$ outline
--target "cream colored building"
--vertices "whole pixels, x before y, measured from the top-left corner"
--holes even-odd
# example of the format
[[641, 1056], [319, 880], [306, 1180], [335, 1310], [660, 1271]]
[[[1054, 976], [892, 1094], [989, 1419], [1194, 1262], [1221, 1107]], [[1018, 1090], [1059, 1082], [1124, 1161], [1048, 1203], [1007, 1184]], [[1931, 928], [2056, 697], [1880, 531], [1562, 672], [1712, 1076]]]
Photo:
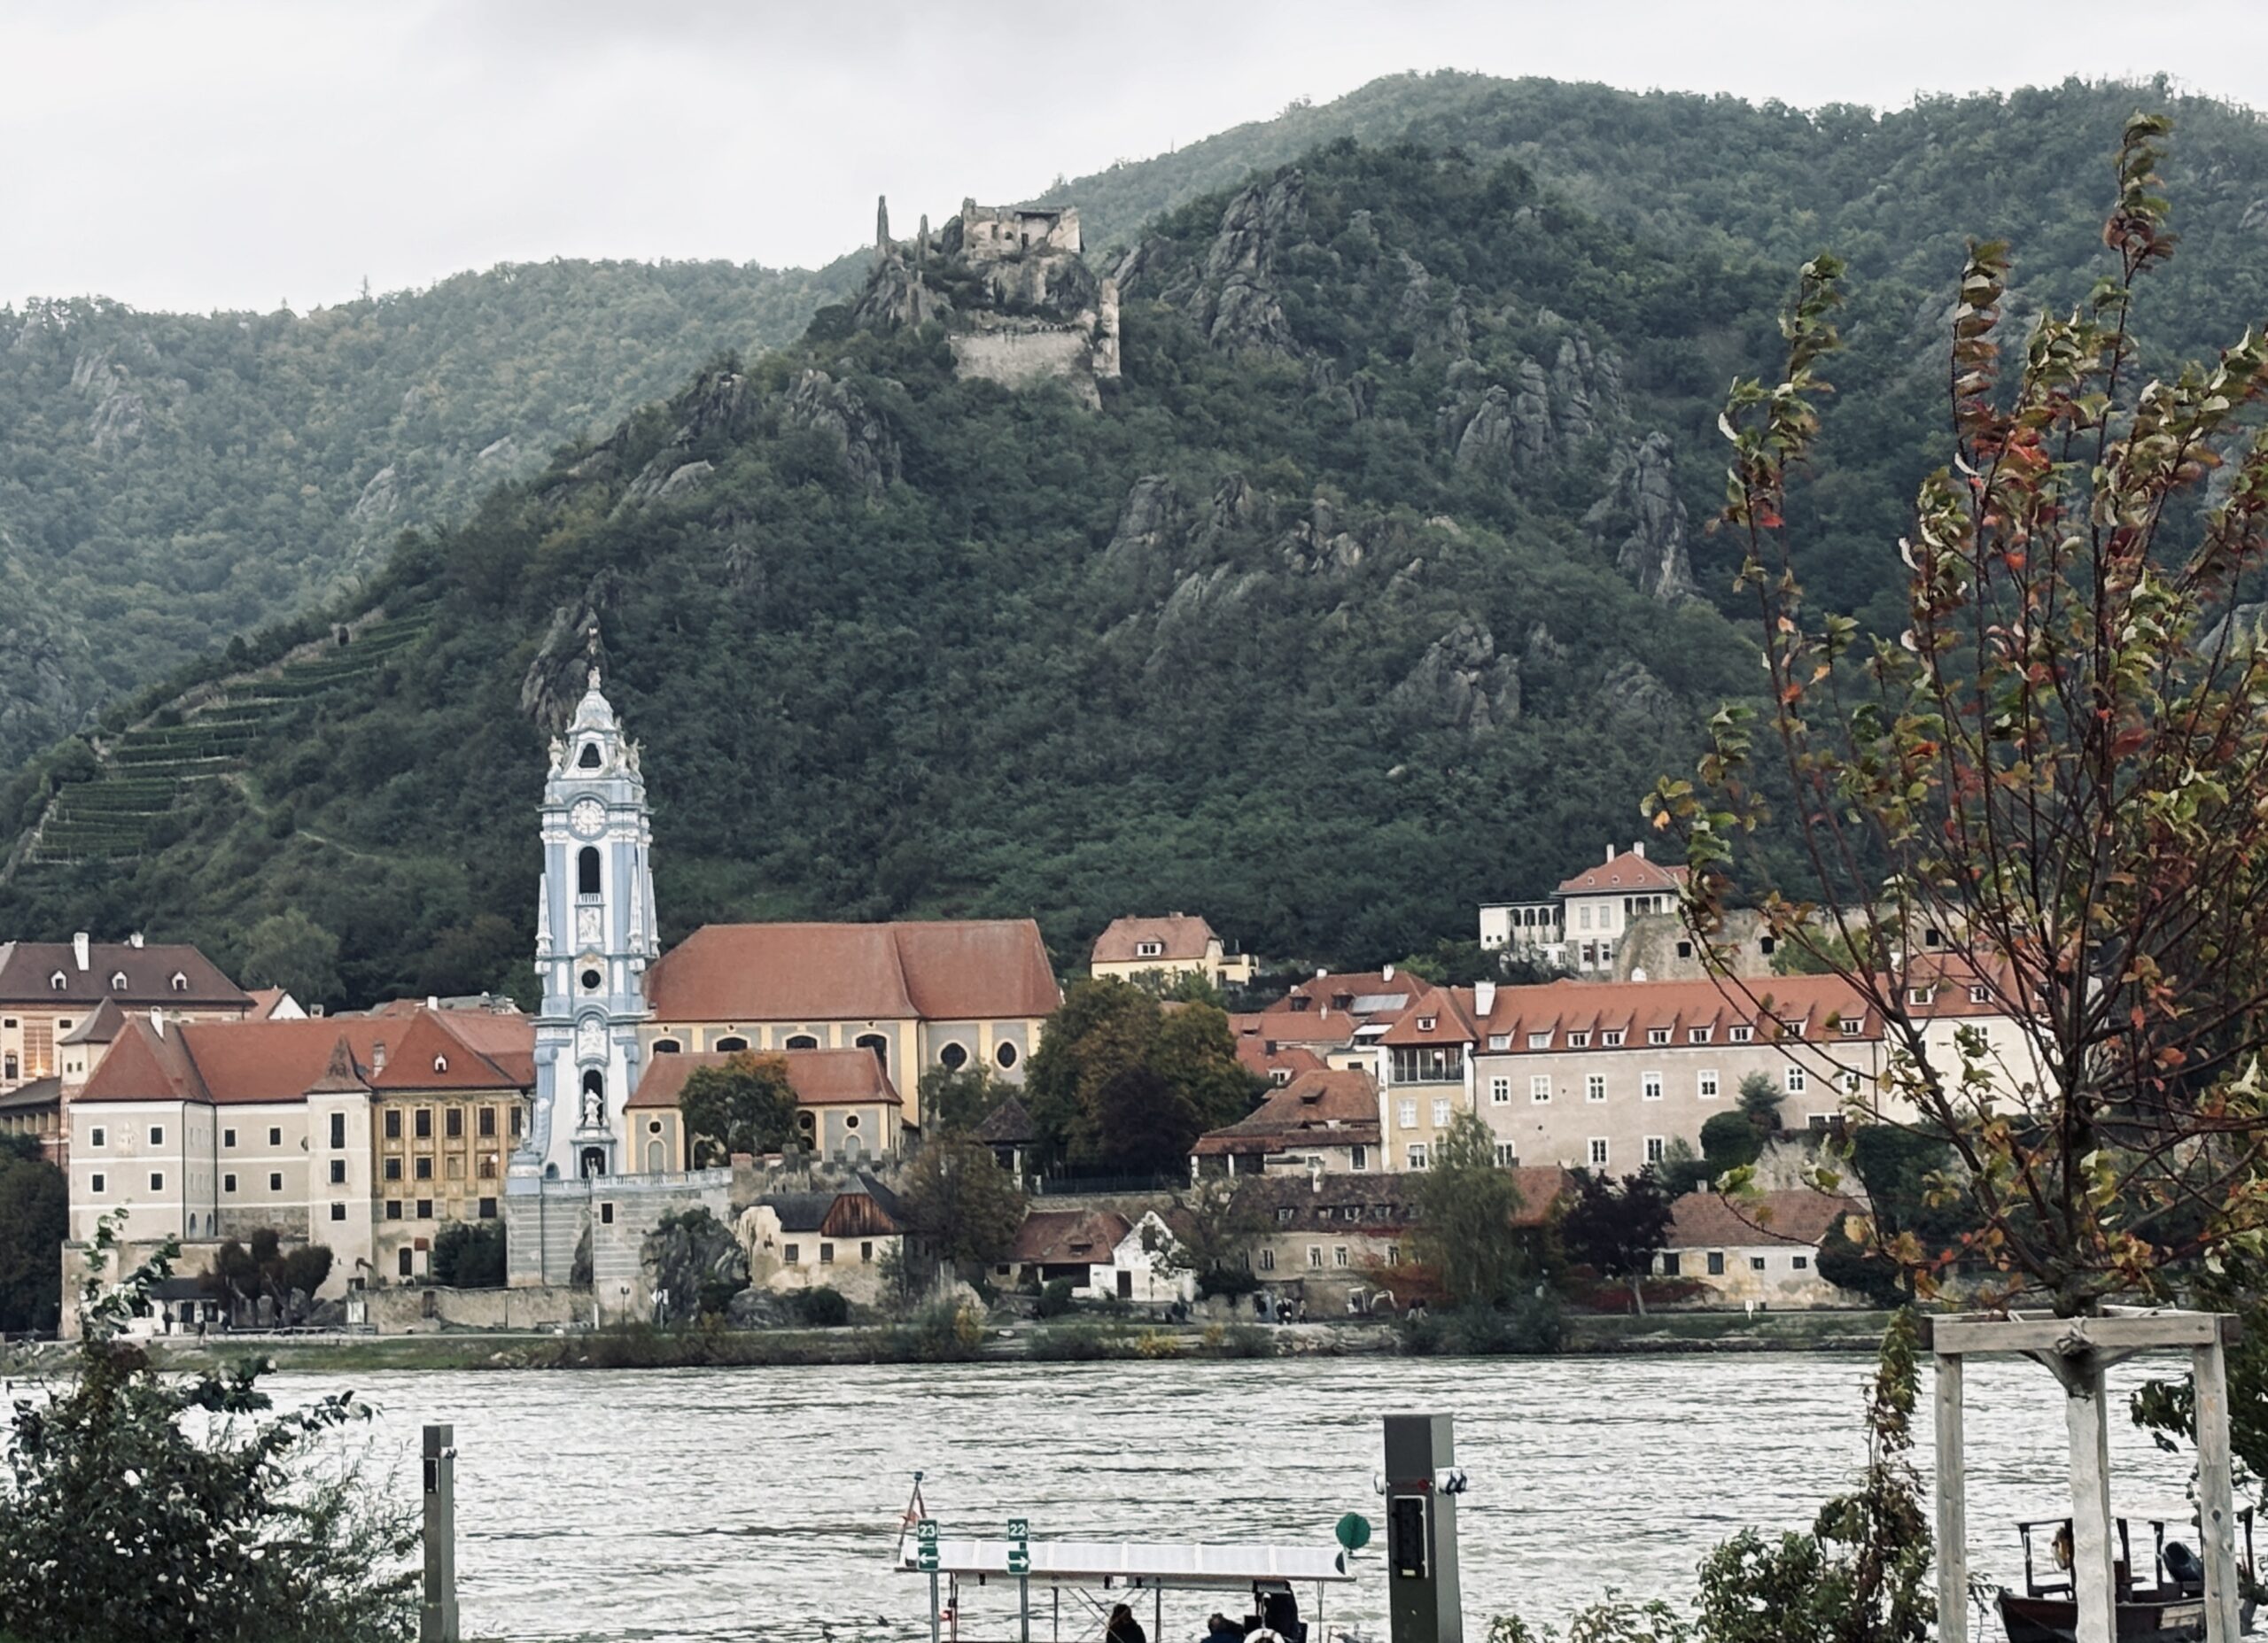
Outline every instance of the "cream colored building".
[[1674, 911], [1687, 868], [1650, 861], [1643, 841], [1624, 850], [1607, 845], [1603, 862], [1559, 883], [1550, 899], [1485, 904], [1480, 910], [1479, 941], [1485, 949], [1508, 949], [1581, 974], [1615, 974], [1617, 947], [1630, 926], [1640, 920]]
[[[855, 1049], [779, 1050], [796, 1100], [798, 1126], [804, 1151], [825, 1160], [850, 1164], [897, 1159], [904, 1152], [905, 1104], [874, 1055]], [[633, 1144], [625, 1174], [660, 1174], [695, 1168], [680, 1104], [685, 1082], [695, 1070], [728, 1065], [736, 1052], [687, 1052], [656, 1056], [649, 1064], [627, 1107]]]
[[0, 944], [0, 1094], [63, 1072], [63, 1042], [106, 1003], [122, 1011], [143, 1012], [158, 1008], [176, 1020], [236, 1020], [252, 1011], [253, 1002], [193, 946], [146, 944], [137, 934], [121, 942], [96, 942], [82, 932], [67, 942], [18, 942]]
[[1096, 979], [1113, 978], [1130, 980], [1150, 974], [1168, 982], [1184, 974], [1197, 974], [1217, 987], [1249, 984], [1255, 971], [1254, 958], [1248, 953], [1232, 953], [1205, 918], [1176, 911], [1161, 918], [1123, 917], [1115, 919], [1097, 939], [1091, 954], [1090, 974]]
[[1010, 1081], [1021, 1081], [1023, 1066], [1061, 996], [1037, 925], [1028, 919], [882, 923], [707, 925], [653, 964], [643, 982], [649, 1019], [638, 1030], [647, 1058], [682, 1053], [841, 1049], [869, 1050], [905, 1103], [905, 1121], [917, 1126], [920, 1075], [928, 1068], [982, 1066]]
[[1706, 1298], [1713, 1304], [1775, 1307], [1846, 1306], [1863, 1304], [1861, 1298], [1826, 1281], [1818, 1275], [1818, 1247], [1830, 1228], [1847, 1216], [1864, 1213], [1864, 1206], [1852, 1199], [1802, 1188], [1763, 1192], [1750, 1203], [1729, 1202], [1711, 1192], [1695, 1192], [1677, 1200], [1667, 1245], [1653, 1260], [1656, 1275], [1696, 1280], [1705, 1287]]

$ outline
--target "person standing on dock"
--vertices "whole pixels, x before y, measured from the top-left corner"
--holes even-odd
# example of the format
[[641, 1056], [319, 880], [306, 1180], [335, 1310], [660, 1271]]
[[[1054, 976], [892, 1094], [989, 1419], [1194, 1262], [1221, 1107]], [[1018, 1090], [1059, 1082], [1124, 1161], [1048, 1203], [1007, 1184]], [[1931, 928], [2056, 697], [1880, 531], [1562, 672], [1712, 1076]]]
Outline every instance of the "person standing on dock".
[[1120, 1603], [1112, 1609], [1105, 1633], [1105, 1643], [1147, 1643], [1146, 1634], [1127, 1604]]

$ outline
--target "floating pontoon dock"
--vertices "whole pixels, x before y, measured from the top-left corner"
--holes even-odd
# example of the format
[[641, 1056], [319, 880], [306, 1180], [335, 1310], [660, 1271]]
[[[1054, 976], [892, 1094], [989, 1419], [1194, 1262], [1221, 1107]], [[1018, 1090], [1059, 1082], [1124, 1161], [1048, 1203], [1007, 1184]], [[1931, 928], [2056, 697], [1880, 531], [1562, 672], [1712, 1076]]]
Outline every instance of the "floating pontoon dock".
[[[943, 1584], [933, 1583], [932, 1634], [959, 1637], [959, 1595], [962, 1586], [1018, 1585], [1022, 1638], [1030, 1637], [1030, 1588], [1046, 1589], [1052, 1639], [1064, 1639], [1062, 1591], [1151, 1592], [1153, 1639], [1161, 1637], [1162, 1594], [1168, 1591], [1241, 1593], [1256, 1598], [1308, 1585], [1315, 1587], [1316, 1610], [1309, 1619], [1310, 1639], [1323, 1639], [1323, 1588], [1355, 1581], [1344, 1551], [1292, 1546], [1076, 1541], [941, 1539], [937, 1541], [934, 1565], [925, 1564], [915, 1547], [905, 1547], [898, 1566], [903, 1573], [936, 1575]], [[1099, 1606], [1090, 1598], [1073, 1609], [1073, 1639], [1098, 1632]], [[1012, 1552], [1022, 1552], [1027, 1567], [1012, 1569]]]

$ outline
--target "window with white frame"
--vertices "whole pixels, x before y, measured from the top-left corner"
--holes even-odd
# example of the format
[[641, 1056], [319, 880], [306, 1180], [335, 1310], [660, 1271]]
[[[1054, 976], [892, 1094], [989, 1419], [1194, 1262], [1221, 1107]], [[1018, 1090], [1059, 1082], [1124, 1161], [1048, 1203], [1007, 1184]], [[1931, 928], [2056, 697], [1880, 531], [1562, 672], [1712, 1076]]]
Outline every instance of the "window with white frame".
[[1333, 1264], [1335, 1267], [1345, 1268], [1349, 1265], [1349, 1252], [1346, 1245], [1333, 1245]]
[[1602, 1041], [1604, 1047], [1621, 1047], [1626, 1040], [1623, 1029], [1610, 1029], [1604, 1032]]
[[1433, 1126], [1437, 1129], [1445, 1129], [1451, 1121], [1452, 1104], [1449, 1098], [1435, 1098], [1432, 1104]]
[[1805, 1036], [1806, 1022], [1801, 1019], [1782, 1019], [1779, 1023], [1780, 1033], [1784, 1037], [1800, 1039]]
[[1988, 1001], [1988, 988], [1981, 985], [1971, 985], [1968, 990], [1969, 1003], [1973, 1004], [1985, 1004]]
[[1586, 1100], [1592, 1103], [1603, 1103], [1606, 1098], [1606, 1080], [1603, 1074], [1594, 1073], [1586, 1076]]
[[1752, 1038], [1752, 1027], [1746, 1025], [1736, 1025], [1729, 1028], [1728, 1035], [1729, 1042], [1736, 1043], [1749, 1043]]
[[1308, 1265], [1310, 1269], [1321, 1269], [1324, 1264], [1322, 1245], [1309, 1245], [1308, 1250]]
[[1650, 1101], [1660, 1100], [1663, 1097], [1663, 1075], [1658, 1071], [1642, 1073], [1642, 1098]]
[[1418, 1127], [1418, 1103], [1413, 1099], [1404, 1099], [1398, 1102], [1397, 1119], [1399, 1127], [1406, 1129]]
[[1570, 1048], [1579, 1049], [1588, 1048], [1590, 1042], [1590, 1034], [1588, 1030], [1571, 1032], [1567, 1035], [1567, 1043]]
[[1495, 1157], [1496, 1165], [1500, 1167], [1509, 1169], [1518, 1167], [1517, 1150], [1513, 1143], [1499, 1142], [1495, 1144]]
[[1503, 1051], [1510, 1050], [1511, 1034], [1491, 1034], [1488, 1038], [1488, 1047], [1491, 1051]]
[[1715, 1069], [1703, 1069], [1697, 1073], [1697, 1093], [1699, 1098], [1706, 1100], [1718, 1098], [1720, 1092], [1720, 1074]]
[[1406, 1149], [1407, 1166], [1412, 1170], [1422, 1170], [1427, 1167], [1428, 1160], [1427, 1149], [1423, 1143], [1412, 1143]]
[[1502, 1104], [1509, 1103], [1511, 1097], [1511, 1081], [1509, 1077], [1498, 1076], [1491, 1079], [1490, 1093], [1493, 1104]]
[[1841, 1084], [1845, 1094], [1854, 1096], [1860, 1094], [1862, 1084], [1862, 1074], [1857, 1069], [1848, 1069], [1841, 1073]]
[[1647, 1136], [1644, 1141], [1644, 1150], [1645, 1162], [1649, 1165], [1658, 1165], [1666, 1162], [1666, 1139], [1660, 1136]]
[[1930, 1004], [1931, 996], [1930, 988], [1923, 987], [1907, 988], [1907, 1002], [1910, 1006], [1925, 1007]]
[[1532, 1050], [1547, 1050], [1550, 1047], [1552, 1034], [1547, 1030], [1543, 1032], [1531, 1032], [1526, 1038], [1527, 1048]]
[[1161, 942], [1157, 941], [1144, 941], [1138, 942], [1137, 956], [1142, 957], [1151, 957], [1161, 956], [1163, 950]]
[[1534, 1103], [1549, 1103], [1551, 1096], [1551, 1080], [1549, 1074], [1531, 1075], [1530, 1083], [1531, 1100]]
[[1648, 1030], [1648, 1042], [1650, 1045], [1657, 1046], [1666, 1045], [1670, 1041], [1670, 1029], [1666, 1027], [1655, 1027]]
[[151, 1172], [149, 1176], [149, 1190], [154, 1193], [164, 1191], [165, 1178], [162, 1172]]
[[1784, 1069], [1784, 1083], [1786, 1093], [1792, 1095], [1804, 1093], [1807, 1087], [1806, 1069], [1800, 1066], [1791, 1064]]
[[1713, 1028], [1705, 1027], [1698, 1027], [1689, 1029], [1689, 1042], [1695, 1045], [1705, 1044], [1710, 1042]]
[[1839, 1018], [1838, 1022], [1839, 1030], [1845, 1037], [1857, 1036], [1862, 1032], [1864, 1024], [1862, 1017], [1852, 1017], [1846, 1016]]
[[1609, 1161], [1609, 1143], [1607, 1138], [1593, 1137], [1588, 1140], [1588, 1161], [1591, 1167], [1605, 1167]]
[[105, 1145], [106, 1132], [104, 1127], [97, 1126], [90, 1130], [90, 1146], [98, 1149]]
[[1272, 1271], [1276, 1265], [1275, 1252], [1272, 1249], [1263, 1248], [1259, 1252], [1258, 1267], [1262, 1271]]
[[165, 1132], [162, 1126], [151, 1126], [149, 1129], [149, 1144], [153, 1147], [162, 1146], [164, 1143]]

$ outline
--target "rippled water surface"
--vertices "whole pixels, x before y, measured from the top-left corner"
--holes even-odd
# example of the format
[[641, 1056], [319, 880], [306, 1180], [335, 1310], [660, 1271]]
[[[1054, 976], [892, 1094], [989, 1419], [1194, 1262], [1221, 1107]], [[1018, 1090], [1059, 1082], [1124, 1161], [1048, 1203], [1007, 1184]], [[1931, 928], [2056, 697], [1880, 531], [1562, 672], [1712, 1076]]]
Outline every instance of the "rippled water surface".
[[[466, 1636], [504, 1640], [926, 1639], [926, 1584], [887, 1569], [913, 1469], [947, 1534], [1000, 1534], [1009, 1515], [1029, 1515], [1035, 1537], [1331, 1544], [1332, 1525], [1348, 1509], [1378, 1519], [1379, 1416], [1388, 1412], [1450, 1412], [1472, 1487], [1459, 1507], [1468, 1636], [1498, 1611], [1555, 1620], [1607, 1589], [1684, 1600], [1697, 1558], [1739, 1526], [1806, 1527], [1821, 1500], [1851, 1483], [1864, 1458], [1859, 1416], [1870, 1360], [1842, 1356], [1743, 1355], [1446, 1362], [1368, 1357], [1238, 1363], [811, 1368], [627, 1372], [415, 1373], [276, 1376], [279, 1396], [305, 1396], [350, 1383], [383, 1407], [378, 1458], [409, 1491], [420, 1422], [454, 1422], [459, 1450], [460, 1579]], [[2013, 1517], [2054, 1504], [2062, 1489], [2061, 1399], [2045, 1370], [2018, 1363], [1977, 1363], [1969, 1371], [1971, 1561], [1983, 1575], [2011, 1574]], [[2112, 1435], [2120, 1503], [2179, 1500], [2187, 1469], [2119, 1419]], [[1383, 1636], [1384, 1577], [1374, 1546], [1356, 1588], [1333, 1591], [1326, 1618], [1366, 1621]], [[970, 1594], [971, 1635], [1014, 1636], [1013, 1598]], [[1197, 1637], [1208, 1603], [1167, 1606], [1166, 1639]], [[1915, 1458], [1929, 1472], [1926, 1383]], [[2130, 1364], [2113, 1384], [2119, 1393], [2150, 1371]]]

